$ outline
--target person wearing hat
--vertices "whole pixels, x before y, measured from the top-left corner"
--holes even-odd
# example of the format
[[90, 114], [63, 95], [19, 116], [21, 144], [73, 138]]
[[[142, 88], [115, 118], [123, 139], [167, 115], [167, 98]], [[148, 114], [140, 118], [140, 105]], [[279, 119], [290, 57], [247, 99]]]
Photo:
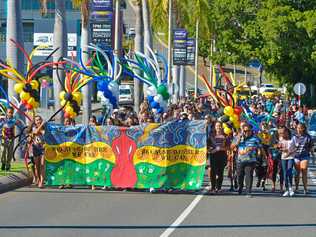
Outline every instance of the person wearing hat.
[[123, 125], [119, 118], [119, 111], [118, 109], [114, 109], [111, 116], [111, 119], [114, 126], [121, 126]]

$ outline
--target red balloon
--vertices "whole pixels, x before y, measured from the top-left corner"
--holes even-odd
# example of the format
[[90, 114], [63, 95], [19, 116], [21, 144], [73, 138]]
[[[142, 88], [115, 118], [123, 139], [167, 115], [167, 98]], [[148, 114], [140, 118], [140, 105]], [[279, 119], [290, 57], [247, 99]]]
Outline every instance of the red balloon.
[[26, 109], [31, 110], [33, 109], [33, 106], [29, 104], [26, 104]]
[[235, 106], [234, 111], [237, 115], [240, 115], [242, 112], [242, 108], [240, 107], [236, 107]]
[[65, 119], [66, 118], [70, 118], [70, 114], [66, 112], [64, 114]]
[[23, 105], [27, 105], [27, 100], [21, 100], [21, 101]]

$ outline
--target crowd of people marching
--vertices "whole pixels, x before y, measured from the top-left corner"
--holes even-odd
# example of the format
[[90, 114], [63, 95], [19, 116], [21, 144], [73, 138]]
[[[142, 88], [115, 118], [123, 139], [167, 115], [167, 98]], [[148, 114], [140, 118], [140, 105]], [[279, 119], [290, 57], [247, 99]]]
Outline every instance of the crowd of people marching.
[[[306, 127], [307, 110], [306, 106], [299, 107], [296, 102], [277, 99], [270, 100], [257, 96], [243, 102], [243, 105], [248, 107], [252, 114], [262, 118], [259, 123], [260, 128], [256, 129], [245, 119], [241, 120], [240, 129], [234, 129], [230, 135], [224, 134], [223, 125], [219, 118], [223, 112], [213, 99], [207, 97], [196, 100], [184, 98], [179, 103], [170, 105], [167, 112], [160, 114], [151, 111], [148, 101], [144, 100], [137, 115], [131, 108], [122, 108], [113, 110], [112, 114], [106, 120], [106, 125], [125, 126], [133, 126], [143, 123], [151, 123], [156, 122], [163, 123], [173, 120], [206, 120], [207, 146], [208, 163], [207, 170], [210, 180], [210, 188], [209, 192], [214, 194], [222, 192], [225, 167], [230, 181], [230, 191], [236, 191], [240, 194], [251, 196], [253, 183], [253, 179], [256, 178], [255, 185], [265, 191], [267, 182], [271, 182], [271, 192], [279, 191], [284, 196], [294, 196], [299, 190], [300, 177], [303, 181], [304, 194], [308, 193], [307, 171], [313, 145], [311, 137], [308, 135]], [[40, 188], [44, 187], [45, 168], [44, 157], [44, 136], [43, 119], [39, 116], [35, 116], [34, 123], [27, 128], [28, 137], [26, 146], [33, 164], [34, 183]], [[2, 129], [1, 170], [10, 170], [13, 153], [16, 126], [21, 126], [20, 122], [13, 116], [14, 108], [8, 108], [5, 116], [0, 118]], [[104, 119], [91, 115], [89, 125], [100, 125]], [[67, 118], [63, 121], [65, 126], [75, 125], [75, 120]], [[72, 187], [63, 185], [59, 188]], [[271, 115], [269, 119], [263, 119]]]

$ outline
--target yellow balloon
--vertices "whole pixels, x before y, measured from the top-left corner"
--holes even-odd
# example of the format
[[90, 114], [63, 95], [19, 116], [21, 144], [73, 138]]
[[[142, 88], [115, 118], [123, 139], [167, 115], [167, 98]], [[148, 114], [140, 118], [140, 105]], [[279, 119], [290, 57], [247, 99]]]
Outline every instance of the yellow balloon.
[[36, 102], [34, 98], [32, 97], [30, 97], [27, 102], [28, 102], [28, 104], [32, 105], [34, 108], [34, 106]]
[[224, 129], [229, 127], [228, 126], [226, 123], [225, 123], [223, 123], [222, 126]]
[[229, 117], [231, 118], [229, 118], [232, 123], [236, 123], [238, 120], [238, 116], [235, 114], [234, 114]]
[[36, 80], [32, 80], [30, 83], [32, 87], [32, 89], [38, 90], [39, 88], [39, 82]]
[[62, 99], [60, 103], [62, 107], [65, 106], [66, 102], [67, 101], [63, 99], [63, 101]]
[[23, 91], [20, 93], [20, 96], [21, 100], [26, 100], [26, 101], [30, 99], [30, 94]]
[[232, 133], [232, 131], [229, 127], [225, 127], [227, 128], [224, 128], [224, 132], [227, 136], [228, 135]]
[[232, 116], [234, 113], [234, 109], [230, 106], [226, 106], [224, 109], [224, 114], [228, 116]]
[[35, 102], [33, 107], [36, 108], [38, 108], [40, 104], [39, 102]]
[[79, 106], [81, 103], [82, 97], [82, 93], [80, 92], [75, 92], [71, 95], [73, 95], [73, 99], [78, 103]]
[[64, 91], [60, 92], [59, 96], [60, 100], [64, 100], [65, 98], [66, 93], [67, 92]]
[[74, 111], [72, 107], [68, 105], [67, 107], [66, 105], [65, 112], [67, 112], [70, 116]]
[[240, 127], [240, 124], [237, 120], [234, 124], [233, 122], [234, 127], [237, 129], [241, 128]]
[[22, 83], [17, 83], [14, 85], [14, 89], [16, 93], [20, 94], [22, 91], [24, 87], [24, 84]]
[[78, 115], [74, 112], [70, 114], [71, 119], [72, 118], [74, 118]]

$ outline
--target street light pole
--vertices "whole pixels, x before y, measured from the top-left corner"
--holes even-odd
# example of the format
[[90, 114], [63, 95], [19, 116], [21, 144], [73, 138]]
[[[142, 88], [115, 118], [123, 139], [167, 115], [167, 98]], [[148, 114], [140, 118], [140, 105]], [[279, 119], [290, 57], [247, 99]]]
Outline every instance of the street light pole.
[[198, 88], [198, 62], [199, 46], [199, 19], [197, 19], [196, 24], [196, 42], [195, 59], [195, 74], [194, 78], [195, 86], [194, 90], [195, 98], [197, 98], [198, 94], [197, 96]]
[[[121, 22], [120, 15], [120, 0], [116, 0], [115, 5], [115, 38], [114, 47], [114, 51], [117, 57], [118, 56], [120, 55], [120, 36], [120, 28]], [[116, 78], [118, 71], [117, 73], [118, 68], [116, 64], [115, 63], [114, 75]]]
[[169, 19], [168, 34], [168, 83], [172, 84], [172, 69], [171, 71], [172, 65], [172, 24], [172, 16], [173, 0], [169, 0], [169, 16], [168, 21]]

